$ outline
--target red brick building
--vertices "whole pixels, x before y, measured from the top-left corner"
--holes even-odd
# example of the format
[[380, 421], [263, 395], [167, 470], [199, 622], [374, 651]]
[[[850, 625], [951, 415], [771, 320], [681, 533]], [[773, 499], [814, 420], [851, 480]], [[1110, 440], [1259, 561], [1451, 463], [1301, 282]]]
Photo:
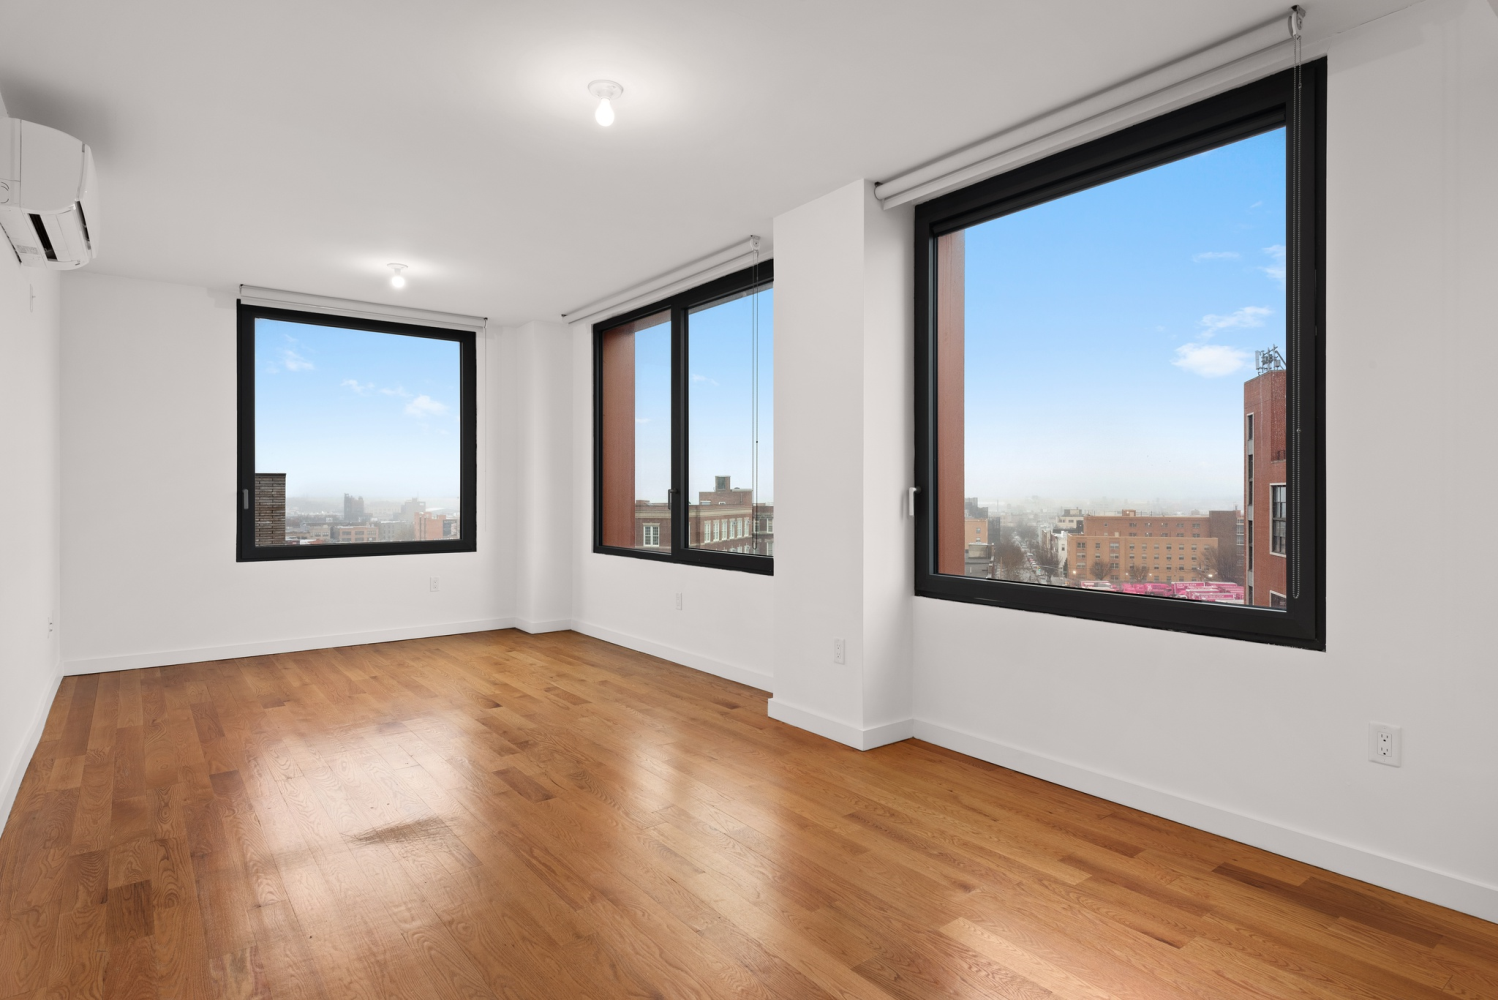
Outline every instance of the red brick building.
[[[699, 502], [688, 506], [688, 527], [689, 543], [693, 548], [773, 556], [774, 510], [772, 503], [754, 503], [752, 489], [731, 487], [731, 477], [717, 476], [714, 490], [699, 492]], [[637, 500], [635, 506], [635, 548], [669, 549], [671, 545], [671, 516], [667, 503]]]
[[1119, 514], [1085, 515], [1081, 532], [1071, 535], [1066, 576], [1074, 584], [1091, 579], [1101, 579], [1113, 582], [1187, 582], [1208, 581], [1215, 568], [1218, 539], [1211, 536], [1209, 517], [1201, 515], [1140, 515], [1134, 510], [1123, 510]]
[[1260, 374], [1244, 383], [1244, 515], [1245, 523], [1243, 560], [1246, 604], [1264, 607], [1284, 607], [1287, 601], [1288, 505], [1286, 397], [1287, 373], [1276, 352], [1269, 352], [1260, 363]]

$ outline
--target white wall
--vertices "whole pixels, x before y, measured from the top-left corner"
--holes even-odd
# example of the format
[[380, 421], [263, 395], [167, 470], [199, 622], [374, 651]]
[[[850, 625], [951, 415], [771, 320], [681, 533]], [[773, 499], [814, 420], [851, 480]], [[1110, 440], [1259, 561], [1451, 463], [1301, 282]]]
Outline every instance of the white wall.
[[[1330, 50], [1327, 353], [1328, 650], [1319, 653], [923, 599], [915, 601], [917, 734], [948, 746], [1481, 915], [1498, 920], [1498, 753], [1494, 747], [1498, 678], [1489, 626], [1493, 597], [1480, 544], [1423, 554], [1424, 524], [1481, 515], [1498, 491], [1494, 462], [1493, 372], [1498, 368], [1498, 20], [1483, 2], [1426, 3], [1340, 37]], [[1404, 726], [1404, 766], [1395, 770], [1365, 760], [1370, 719]]]
[[[593, 552], [593, 364], [591, 323], [579, 323], [570, 327], [570, 384], [557, 384], [545, 390], [570, 399], [571, 470], [567, 481], [571, 492], [572, 629], [766, 690], [771, 684], [774, 623], [771, 601], [771, 578], [758, 574], [671, 564]], [[675, 594], [682, 593], [682, 609], [675, 607]]]
[[59, 563], [59, 330], [57, 273], [21, 267], [5, 241], [0, 237], [0, 428], [0, 524], [7, 526], [0, 576], [0, 822], [3, 826], [36, 743], [59, 679]]
[[[512, 556], [514, 438], [497, 430], [509, 395], [506, 335], [492, 331], [480, 337], [478, 552], [238, 564], [235, 560], [235, 312], [233, 292], [81, 272], [65, 274], [62, 291], [63, 341], [63, 614], [76, 625], [63, 638], [66, 671], [85, 672], [501, 627], [512, 623], [515, 588]], [[430, 576], [440, 579], [440, 591], [429, 592]]]
[[572, 514], [576, 500], [572, 484], [571, 347], [568, 328], [560, 323], [534, 322], [506, 333], [514, 343], [514, 421], [505, 428], [516, 440], [517, 462], [512, 484], [517, 493], [516, 528], [517, 625], [535, 632], [569, 628], [571, 619], [573, 566]]
[[[769, 714], [863, 749], [910, 736], [911, 530], [903, 512], [904, 490], [912, 483], [911, 211], [882, 211], [867, 181], [855, 181], [775, 219], [776, 271], [776, 472], [775, 679]], [[834, 640], [846, 641], [845, 663], [834, 662]]]

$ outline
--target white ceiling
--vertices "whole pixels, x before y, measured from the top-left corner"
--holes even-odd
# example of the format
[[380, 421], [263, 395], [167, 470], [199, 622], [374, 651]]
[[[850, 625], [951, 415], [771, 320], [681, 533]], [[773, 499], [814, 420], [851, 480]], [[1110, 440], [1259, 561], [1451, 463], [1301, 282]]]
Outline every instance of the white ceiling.
[[[264, 0], [235, 4], [180, 0], [0, 0], [0, 90], [10, 114], [65, 130], [92, 145], [98, 163], [104, 219], [98, 271], [220, 287], [243, 283], [491, 316], [505, 323], [550, 317], [756, 233], [769, 235], [771, 218], [855, 178], [883, 179], [1034, 115], [1260, 23], [1287, 8], [1281, 0], [860, 0], [761, 0], [757, 3], [444, 0]], [[1307, 33], [1321, 36], [1408, 5], [1411, 0], [1310, 0]], [[586, 84], [597, 77], [618, 80], [625, 89], [613, 128], [596, 126]], [[409, 263], [409, 286], [398, 294], [385, 284], [388, 261]]]

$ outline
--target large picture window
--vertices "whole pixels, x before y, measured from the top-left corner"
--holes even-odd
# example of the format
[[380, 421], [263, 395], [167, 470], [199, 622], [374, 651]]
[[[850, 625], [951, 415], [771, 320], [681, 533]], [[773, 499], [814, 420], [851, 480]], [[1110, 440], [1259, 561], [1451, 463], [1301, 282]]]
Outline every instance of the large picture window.
[[[1322, 308], [1323, 61], [1251, 84], [926, 203], [917, 208], [917, 593], [928, 596], [1309, 647], [1322, 648]], [[1286, 557], [1253, 561], [1255, 549]]]
[[773, 569], [773, 265], [765, 262], [627, 314], [595, 324], [595, 551], [767, 573]]
[[301, 312], [241, 303], [238, 308], [239, 434], [238, 559], [242, 561], [475, 550], [475, 336], [473, 332]]

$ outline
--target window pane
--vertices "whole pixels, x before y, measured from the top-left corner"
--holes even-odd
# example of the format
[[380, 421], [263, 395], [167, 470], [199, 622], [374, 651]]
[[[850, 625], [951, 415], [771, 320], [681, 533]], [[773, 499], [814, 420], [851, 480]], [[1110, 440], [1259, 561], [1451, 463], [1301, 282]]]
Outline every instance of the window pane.
[[[1285, 289], [1285, 130], [1278, 129], [1015, 212], [938, 238], [936, 248], [936, 568], [938, 573], [1195, 600], [1283, 607], [1289, 527], [1286, 438]], [[1196, 551], [1158, 542], [1153, 539], [1193, 539]], [[1275, 553], [1250, 569], [1252, 550]], [[1271, 518], [1271, 488], [1279, 502]], [[1120, 550], [1121, 539], [1141, 548]]]
[[668, 503], [671, 471], [671, 334], [669, 310], [604, 331], [601, 336], [600, 369], [601, 492], [602, 544], [611, 546], [666, 551], [671, 547], [671, 517]]
[[461, 345], [451, 340], [259, 318], [255, 320], [255, 440], [254, 517], [256, 546], [335, 545], [461, 538]]
[[693, 310], [688, 314], [688, 489], [689, 543], [692, 547], [773, 557], [773, 290], [764, 288]]

